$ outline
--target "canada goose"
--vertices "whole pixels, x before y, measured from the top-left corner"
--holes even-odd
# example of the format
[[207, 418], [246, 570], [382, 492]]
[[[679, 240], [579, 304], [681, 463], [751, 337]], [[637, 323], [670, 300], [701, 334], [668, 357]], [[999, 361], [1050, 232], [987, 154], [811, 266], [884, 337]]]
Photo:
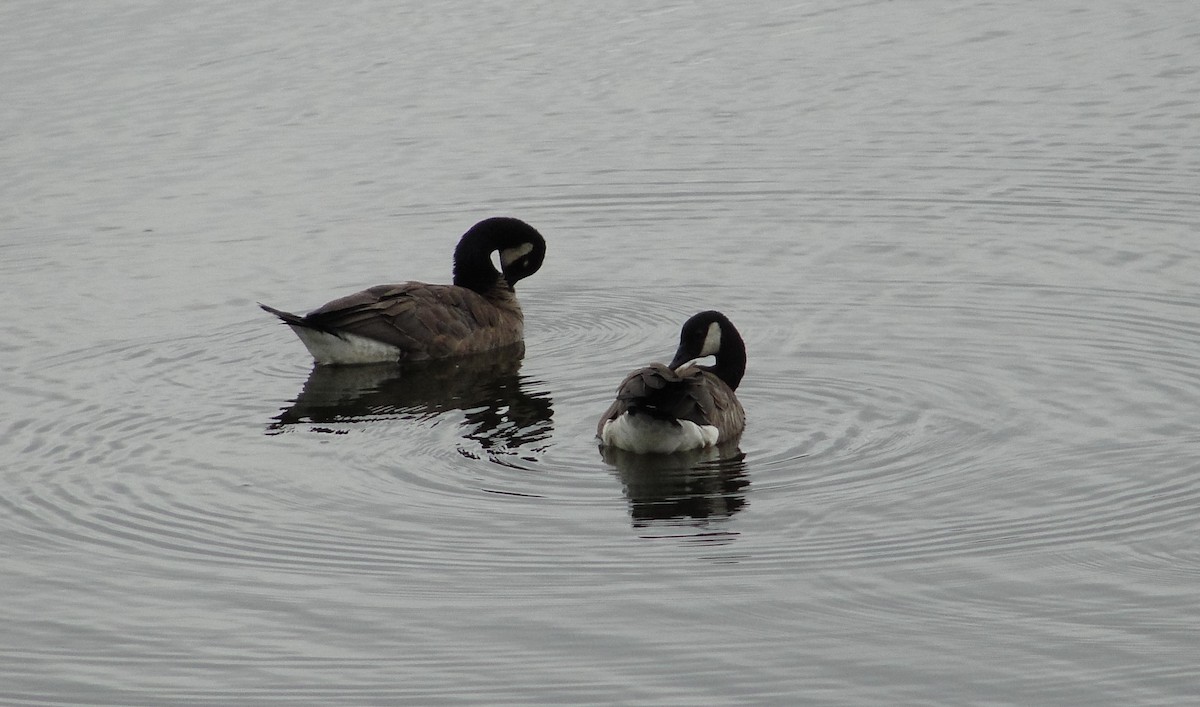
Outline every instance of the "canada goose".
[[[533, 228], [517, 218], [495, 217], [478, 222], [462, 236], [454, 252], [453, 285], [440, 285], [415, 282], [376, 286], [332, 301], [303, 316], [259, 305], [289, 325], [309, 350], [317, 364], [358, 364], [415, 361], [471, 354], [523, 342], [523, 316], [512, 285], [539, 270], [545, 255], [545, 239]], [[499, 250], [500, 273], [493, 266], [491, 254]]]
[[[671, 453], [735, 442], [744, 430], [745, 416], [743, 408], [734, 393], [745, 371], [746, 355], [744, 343], [739, 333], [727, 317], [717, 311], [703, 311], [684, 322], [677, 351], [670, 365], [653, 363], [628, 375], [618, 388], [616, 399], [600, 420], [596, 433], [602, 444], [637, 453]], [[713, 366], [699, 366], [692, 360], [711, 355], [715, 358]]]

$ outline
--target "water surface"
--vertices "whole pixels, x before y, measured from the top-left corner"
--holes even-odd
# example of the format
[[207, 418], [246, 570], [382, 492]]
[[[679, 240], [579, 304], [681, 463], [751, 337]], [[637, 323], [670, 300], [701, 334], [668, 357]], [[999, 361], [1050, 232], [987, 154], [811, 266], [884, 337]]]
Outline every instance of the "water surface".
[[[0, 11], [1, 150], [0, 275], [9, 304], [0, 324], [1, 701], [13, 704], [711, 703], [920, 704], [1171, 704], [1196, 694], [1200, 390], [1200, 240], [1200, 86], [1195, 58], [1200, 26], [1189, 2], [1104, 3], [1074, 8], [971, 2], [942, 7], [886, 2], [557, 6], [323, 4], [6, 3]], [[300, 342], [253, 303], [303, 310], [367, 285], [410, 279], [447, 282], [453, 242], [473, 222], [496, 213], [521, 216], [548, 237], [546, 266], [518, 287], [527, 317], [526, 351], [445, 368], [314, 371]], [[725, 311], [745, 335], [751, 361], [740, 391], [750, 424], [736, 451], [664, 466], [601, 455], [591, 436], [620, 379], [632, 367], [671, 357], [682, 321], [708, 307]]]

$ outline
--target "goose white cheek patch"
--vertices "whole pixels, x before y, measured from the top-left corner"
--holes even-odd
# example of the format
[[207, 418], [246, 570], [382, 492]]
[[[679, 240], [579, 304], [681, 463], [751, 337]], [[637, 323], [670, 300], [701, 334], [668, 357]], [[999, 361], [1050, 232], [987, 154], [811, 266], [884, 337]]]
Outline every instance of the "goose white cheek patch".
[[513, 262], [530, 253], [534, 248], [533, 243], [524, 243], [519, 246], [500, 250], [500, 257], [502, 269], [507, 269]]
[[719, 352], [721, 345], [721, 330], [720, 325], [716, 322], [712, 322], [709, 327], [701, 351], [701, 356], [713, 355]]

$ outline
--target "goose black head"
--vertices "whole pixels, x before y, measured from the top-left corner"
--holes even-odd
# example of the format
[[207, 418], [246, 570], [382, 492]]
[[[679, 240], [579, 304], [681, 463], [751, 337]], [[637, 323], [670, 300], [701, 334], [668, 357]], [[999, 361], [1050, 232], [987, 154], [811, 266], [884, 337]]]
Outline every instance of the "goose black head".
[[[484, 292], [494, 286], [501, 274], [510, 288], [518, 281], [536, 272], [542, 265], [546, 248], [544, 239], [538, 231], [519, 219], [508, 217], [492, 217], [477, 223], [463, 235], [455, 251], [454, 260], [454, 284], [480, 292]], [[497, 272], [491, 260], [491, 253], [498, 252], [502, 272]]]
[[736, 389], [745, 372], [746, 354], [744, 342], [737, 330], [727, 317], [718, 311], [708, 310], [694, 315], [685, 322], [681, 330], [679, 347], [669, 367], [674, 370], [695, 359], [710, 356], [716, 357], [712, 367], [701, 367], [717, 375], [732, 389]]

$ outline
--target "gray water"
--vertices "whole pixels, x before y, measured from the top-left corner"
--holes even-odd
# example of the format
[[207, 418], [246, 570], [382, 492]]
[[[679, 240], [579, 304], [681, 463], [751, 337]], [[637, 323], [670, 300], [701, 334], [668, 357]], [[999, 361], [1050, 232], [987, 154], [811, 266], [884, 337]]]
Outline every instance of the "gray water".
[[[0, 5], [0, 293], [0, 703], [42, 705], [500, 703], [1185, 704], [1200, 694], [1200, 287], [1200, 15], [1193, 2], [900, 2], [478, 3], [55, 2], [12, 0]], [[445, 283], [454, 241], [474, 221], [502, 213], [527, 219], [549, 240], [545, 268], [518, 287], [527, 317], [526, 355], [473, 370], [314, 372], [303, 346], [254, 302], [302, 311], [368, 285], [414, 279]], [[750, 367], [739, 393], [750, 419], [738, 455], [668, 468], [600, 456], [593, 427], [627, 370], [672, 355], [682, 320], [707, 307], [724, 310], [747, 338]]]

